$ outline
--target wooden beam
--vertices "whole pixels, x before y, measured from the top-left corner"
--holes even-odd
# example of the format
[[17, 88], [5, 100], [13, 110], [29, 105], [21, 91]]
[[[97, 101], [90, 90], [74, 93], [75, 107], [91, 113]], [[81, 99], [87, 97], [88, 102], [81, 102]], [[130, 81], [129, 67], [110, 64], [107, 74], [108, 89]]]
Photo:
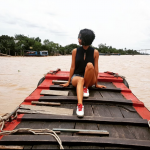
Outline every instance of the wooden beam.
[[34, 105], [41, 105], [54, 106], [60, 106], [61, 104], [62, 103], [49, 102], [44, 102], [32, 101], [31, 104]]
[[23, 149], [25, 147], [21, 146], [12, 146], [0, 145], [0, 149]]
[[73, 115], [73, 109], [62, 108], [56, 107], [44, 106], [40, 106], [26, 105], [21, 105], [19, 110], [16, 112], [21, 113], [31, 113], [32, 115], [32, 113], [36, 114], [34, 113], [50, 114], [65, 115]]
[[16, 115], [16, 112], [19, 108], [19, 106], [17, 106], [16, 109], [7, 115], [3, 117], [3, 120], [7, 121], [7, 120], [11, 118], [11, 115], [12, 117], [15, 113]]
[[[50, 88], [52, 90], [69, 90], [74, 89], [76, 88], [71, 85], [67, 86], [69, 87], [65, 87], [58, 85], [51, 85]], [[88, 88], [91, 90], [106, 91], [117, 92], [121, 92], [121, 89], [119, 88]]]
[[64, 84], [68, 82], [69, 81], [61, 80], [54, 80], [51, 82], [55, 85]]
[[[96, 137], [78, 136], [61, 136], [61, 135], [59, 136], [63, 144], [76, 145], [76, 144], [81, 145], [85, 144], [87, 145], [92, 144], [102, 146], [108, 145], [113, 147], [114, 146], [126, 146], [130, 147], [145, 148], [150, 148], [150, 141], [148, 140], [142, 140], [130, 139], [116, 138]], [[54, 137], [50, 135], [9, 135], [5, 136], [2, 136], [4, 137], [0, 140], [0, 144], [10, 145], [11, 144], [21, 144], [26, 145], [35, 144], [43, 144], [58, 143]]]
[[68, 132], [71, 132], [81, 134], [91, 134], [95, 135], [93, 134], [100, 135], [109, 135], [109, 132], [105, 130], [89, 130], [75, 129], [67, 129], [57, 128], [53, 128], [53, 131]]
[[115, 117], [117, 118], [109, 117], [102, 117], [90, 116], [92, 117], [88, 116], [84, 116], [83, 118], [79, 118], [75, 115], [71, 116], [53, 115], [33, 114], [27, 115], [29, 114], [25, 114], [22, 118], [17, 118], [18, 121], [24, 120], [41, 121], [62, 121], [79, 122], [83, 122], [87, 123], [91, 122], [100, 123], [117, 124], [120, 124], [125, 125], [127, 124], [130, 125], [128, 124], [132, 125], [130, 124], [137, 125], [148, 126], [148, 123], [146, 119], [142, 119], [128, 118], [123, 118]]
[[42, 90], [40, 94], [41, 95], [50, 95], [63, 96], [68, 96], [69, 91], [65, 91], [51, 90]]
[[[118, 104], [133, 105], [134, 103], [134, 106], [139, 106], [143, 107], [144, 105], [143, 103], [139, 101], [135, 102], [130, 101], [132, 100], [119, 99], [115, 99], [111, 98], [110, 99], [95, 97], [97, 98], [93, 97], [88, 97], [90, 98], [83, 98], [84, 103], [85, 102], [96, 103], [111, 103]], [[39, 98], [39, 101], [52, 102], [60, 102], [73, 103], [77, 103], [77, 97], [75, 96], [43, 96]]]

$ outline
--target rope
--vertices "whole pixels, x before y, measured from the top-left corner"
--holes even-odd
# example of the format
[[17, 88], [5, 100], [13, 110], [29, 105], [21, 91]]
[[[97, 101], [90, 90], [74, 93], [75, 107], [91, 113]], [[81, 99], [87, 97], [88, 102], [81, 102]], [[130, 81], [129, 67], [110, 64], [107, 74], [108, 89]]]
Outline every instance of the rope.
[[2, 119], [4, 118], [0, 116], [0, 127], [1, 125], [0, 131], [2, 131], [4, 127], [5, 123], [6, 122]]
[[16, 110], [15, 116], [14, 116], [10, 119], [12, 120], [16, 119], [18, 115], [17, 111]]
[[149, 128], [150, 126], [150, 119], [148, 122]]
[[114, 77], [118, 77], [116, 78], [121, 77], [123, 79], [125, 79], [125, 76], [124, 76], [114, 73]]
[[114, 77], [118, 77], [116, 78], [120, 77], [124, 79], [125, 79], [125, 77], [120, 75], [119, 74], [107, 71], [103, 73], [107, 73], [114, 76]]
[[[0, 124], [1, 128], [0, 126], [0, 131], [2, 131], [5, 125], [6, 120], [4, 118], [5, 114], [2, 118], [0, 115]], [[10, 117], [11, 119], [11, 121], [15, 119], [16, 117], [17, 119], [17, 114], [18, 116], [17, 111], [14, 117]], [[9, 119], [9, 118], [8, 117], [8, 119]]]
[[[24, 132], [22, 131], [26, 132], [24, 131], [32, 133], [35, 135], [51, 135], [56, 139], [60, 146], [60, 149], [64, 149], [62, 143], [61, 139], [59, 137], [53, 130], [47, 129], [35, 129], [25, 128], [21, 128], [19, 129], [18, 129], [10, 131], [4, 131], [0, 132], [0, 135], [8, 135], [13, 134], [19, 131], [20, 131]], [[38, 132], [39, 131], [41, 132]], [[52, 133], [49, 133], [50, 132]]]

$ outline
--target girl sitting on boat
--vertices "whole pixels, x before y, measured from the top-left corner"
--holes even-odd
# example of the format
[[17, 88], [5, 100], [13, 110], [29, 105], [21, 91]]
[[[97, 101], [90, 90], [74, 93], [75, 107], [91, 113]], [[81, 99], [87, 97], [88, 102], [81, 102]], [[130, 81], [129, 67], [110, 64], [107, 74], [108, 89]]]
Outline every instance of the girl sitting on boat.
[[95, 38], [95, 35], [93, 31], [88, 29], [84, 29], [79, 32], [78, 39], [79, 45], [82, 45], [82, 47], [77, 48], [72, 51], [72, 63], [71, 65], [69, 79], [67, 83], [65, 84], [60, 84], [65, 87], [69, 86], [69, 83], [72, 82], [72, 84], [75, 88], [76, 87], [78, 103], [77, 105], [77, 109], [76, 113], [78, 117], [83, 117], [84, 115], [83, 97], [89, 97], [89, 91], [88, 87], [95, 85], [96, 88], [106, 88], [105, 86], [97, 84], [98, 70], [98, 64], [99, 54], [98, 50], [95, 49], [90, 46]]

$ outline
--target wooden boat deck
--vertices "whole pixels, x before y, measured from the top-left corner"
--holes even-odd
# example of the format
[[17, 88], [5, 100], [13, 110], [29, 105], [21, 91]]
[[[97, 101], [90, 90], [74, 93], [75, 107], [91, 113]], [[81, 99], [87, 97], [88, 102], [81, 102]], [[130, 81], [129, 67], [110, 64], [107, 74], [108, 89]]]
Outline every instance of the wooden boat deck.
[[[132, 93], [129, 89], [123, 86], [118, 87], [114, 86], [121, 83], [120, 77], [118, 80], [119, 82], [114, 83], [109, 81], [118, 81], [112, 77], [113, 78], [108, 78], [99, 79], [99, 84], [105, 85], [108, 88], [104, 89], [100, 89], [90, 88], [90, 97], [83, 100], [85, 111], [84, 118], [78, 118], [76, 115], [76, 111], [77, 101], [75, 88], [70, 85], [69, 87], [65, 88], [61, 87], [58, 85], [52, 85], [52, 80], [57, 78], [63, 79], [65, 72], [60, 72], [61, 76], [55, 77], [57, 75], [48, 75], [43, 83], [28, 97], [25, 100], [22, 104], [27, 105], [31, 105], [32, 100], [47, 102], [60, 102], [62, 105], [54, 107], [67, 108], [73, 109], [73, 116], [52, 115], [46, 114], [21, 114], [17, 117], [15, 129], [23, 128], [40, 129], [51, 129], [55, 128], [72, 129], [100, 130], [105, 130], [109, 132], [109, 136], [104, 135], [80, 135], [76, 133], [66, 132], [62, 132], [58, 134], [60, 138], [65, 149], [142, 149], [140, 148], [149, 149], [150, 147], [150, 129], [148, 125], [148, 120], [150, 117], [150, 112], [144, 107], [143, 103], [138, 100]], [[19, 134], [3, 136], [0, 141], [0, 145], [20, 145], [24, 147], [24, 149], [59, 149], [59, 145], [53, 137], [49, 135], [37, 135], [23, 134]], [[48, 89], [53, 90], [69, 90], [69, 96], [40, 96], [39, 94], [42, 89]], [[128, 97], [132, 97], [131, 99], [127, 99], [124, 95], [128, 94]], [[143, 110], [142, 112], [136, 111], [140, 109]], [[7, 129], [11, 125], [8, 125]]]

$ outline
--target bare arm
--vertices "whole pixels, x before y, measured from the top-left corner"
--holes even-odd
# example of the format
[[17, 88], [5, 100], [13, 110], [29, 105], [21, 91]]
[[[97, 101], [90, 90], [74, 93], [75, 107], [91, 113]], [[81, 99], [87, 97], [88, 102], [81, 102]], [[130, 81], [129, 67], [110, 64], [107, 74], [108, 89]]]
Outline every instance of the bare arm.
[[97, 85], [98, 71], [98, 66], [99, 52], [96, 50], [94, 50], [94, 64], [95, 72], [96, 80], [95, 85]]
[[61, 84], [59, 85], [66, 87], [67, 85], [68, 87], [71, 80], [72, 75], [73, 76], [75, 68], [75, 63], [76, 53], [77, 49], [73, 49], [72, 54], [72, 61], [70, 70], [69, 79], [67, 83], [65, 84]]
[[75, 68], [75, 63], [76, 53], [77, 49], [74, 49], [72, 52], [72, 61], [71, 65], [69, 79], [68, 81], [70, 84], [71, 78], [73, 76]]
[[94, 50], [94, 62], [95, 68], [94, 66], [95, 70], [95, 76], [96, 78], [95, 87], [100, 88], [106, 88], [106, 86], [100, 85], [97, 84], [98, 80], [97, 81], [98, 75], [99, 70], [98, 72], [99, 68], [98, 70], [98, 64], [99, 54], [98, 50]]

